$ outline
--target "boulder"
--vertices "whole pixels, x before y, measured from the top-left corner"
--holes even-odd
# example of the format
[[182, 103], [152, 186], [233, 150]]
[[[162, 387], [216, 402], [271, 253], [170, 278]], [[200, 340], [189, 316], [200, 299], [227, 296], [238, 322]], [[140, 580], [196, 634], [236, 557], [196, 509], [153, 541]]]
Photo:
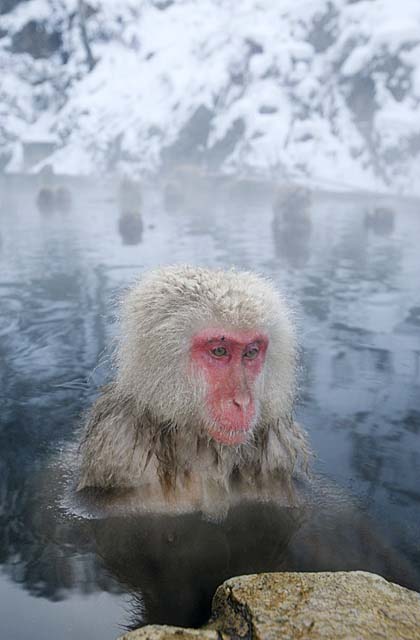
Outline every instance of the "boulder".
[[420, 636], [420, 594], [389, 582], [377, 575], [360, 571], [353, 572], [315, 573], [281, 573], [250, 575], [229, 579], [218, 588], [214, 597], [212, 619], [203, 629], [197, 630], [155, 625], [147, 626], [123, 636], [120, 640], [160, 640], [201, 638], [210, 640], [224, 638], [267, 640], [359, 640], [418, 640]]

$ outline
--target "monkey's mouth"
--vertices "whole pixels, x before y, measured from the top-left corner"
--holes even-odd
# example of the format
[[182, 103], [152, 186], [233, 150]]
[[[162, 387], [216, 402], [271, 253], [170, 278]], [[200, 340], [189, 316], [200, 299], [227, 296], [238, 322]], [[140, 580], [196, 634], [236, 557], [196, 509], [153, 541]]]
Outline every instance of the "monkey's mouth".
[[245, 443], [248, 439], [251, 428], [249, 425], [243, 425], [227, 426], [221, 427], [215, 425], [207, 429], [210, 436], [216, 441], [222, 444], [233, 446]]
[[253, 402], [249, 403], [245, 410], [229, 401], [216, 408], [212, 413], [212, 420], [206, 425], [208, 434], [216, 441], [222, 444], [233, 446], [245, 443], [249, 438], [250, 434], [255, 426], [258, 412]]

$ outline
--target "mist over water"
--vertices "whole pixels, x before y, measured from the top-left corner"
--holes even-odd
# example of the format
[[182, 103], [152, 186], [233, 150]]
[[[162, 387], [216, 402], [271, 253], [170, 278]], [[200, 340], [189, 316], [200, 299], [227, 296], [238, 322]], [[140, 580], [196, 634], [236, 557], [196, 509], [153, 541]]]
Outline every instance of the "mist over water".
[[[206, 619], [215, 587], [231, 575], [272, 570], [367, 569], [420, 590], [420, 552], [418, 538], [420, 515], [419, 467], [420, 399], [420, 220], [418, 203], [315, 194], [305, 215], [295, 219], [273, 212], [273, 188], [251, 181], [191, 181], [187, 194], [180, 199], [169, 193], [163, 180], [144, 187], [140, 226], [133, 217], [122, 225], [117, 181], [94, 182], [54, 178], [54, 189], [64, 183], [71, 191], [71, 207], [40, 212], [36, 204], [39, 188], [36, 178], [0, 177], [0, 611], [1, 629], [9, 640], [51, 637], [115, 638], [126, 627], [151, 622], [199, 625]], [[67, 472], [58, 462], [60, 452], [74, 439], [80, 416], [96, 397], [97, 387], [110, 377], [117, 297], [145, 268], [178, 262], [225, 267], [233, 265], [268, 275], [289, 296], [295, 309], [301, 352], [300, 385], [297, 418], [307, 430], [316, 455], [315, 469], [318, 474], [308, 512], [260, 504], [233, 508], [224, 522], [213, 522], [194, 514], [172, 517], [86, 519], [68, 514], [61, 500]], [[374, 216], [375, 207], [387, 207], [388, 215]]]

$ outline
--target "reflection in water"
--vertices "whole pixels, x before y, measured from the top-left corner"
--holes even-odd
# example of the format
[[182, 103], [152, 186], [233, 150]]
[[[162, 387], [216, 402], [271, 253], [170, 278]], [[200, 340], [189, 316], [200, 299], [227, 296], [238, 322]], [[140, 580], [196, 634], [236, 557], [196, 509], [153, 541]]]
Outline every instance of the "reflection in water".
[[303, 268], [310, 258], [311, 248], [311, 235], [312, 225], [309, 213], [302, 210], [299, 214], [292, 218], [288, 218], [281, 215], [275, 214], [272, 224], [272, 229], [276, 256], [285, 259], [291, 267], [298, 268]]
[[307, 497], [307, 508], [286, 508], [270, 502], [250, 502], [232, 507], [222, 521], [207, 520], [201, 513], [174, 515], [138, 515], [85, 519], [65, 510], [57, 505], [57, 487], [64, 484], [59, 470], [51, 466], [48, 471], [37, 475], [35, 491], [28, 490], [26, 502], [19, 504], [26, 514], [25, 523], [31, 535], [16, 539], [13, 578], [33, 594], [54, 601], [60, 601], [78, 593], [87, 595], [100, 590], [116, 595], [126, 594], [120, 624], [133, 628], [149, 623], [162, 623], [192, 626], [202, 625], [209, 617], [212, 595], [219, 584], [230, 577], [247, 573], [282, 570], [312, 571], [358, 569], [373, 571], [409, 587], [420, 585], [420, 577], [404, 555], [399, 553], [379, 531], [361, 508], [323, 481], [313, 485], [308, 493], [305, 487], [300, 487]]
[[[209, 618], [211, 600], [217, 586], [230, 577], [247, 573], [273, 571], [370, 570], [409, 587], [418, 586], [420, 577], [405, 558], [397, 554], [375, 530], [366, 515], [354, 505], [347, 503], [343, 504], [338, 495], [325, 495], [325, 486], [316, 498], [312, 496], [307, 509], [287, 508], [271, 503], [247, 503], [232, 508], [222, 522], [207, 521], [198, 514], [120, 518], [92, 521], [97, 552], [113, 576], [133, 594], [131, 623], [133, 627], [151, 623], [164, 623], [185, 626], [199, 626]], [[142, 606], [139, 612], [136, 605], [140, 600]]]
[[143, 604], [143, 614], [141, 619], [131, 621], [134, 627], [144, 623], [162, 623], [199, 626], [209, 618], [211, 601], [215, 590], [222, 581], [232, 576], [247, 573], [280, 569], [288, 543], [299, 524], [299, 513], [289, 509], [280, 509], [268, 504], [252, 504], [232, 509], [222, 523], [208, 522], [198, 514], [189, 514], [174, 516], [149, 516], [92, 521], [98, 555], [102, 558], [107, 568], [129, 591], [139, 595]]
[[365, 225], [368, 231], [370, 229], [378, 235], [386, 236], [390, 235], [394, 231], [395, 223], [395, 213], [390, 207], [380, 206], [371, 211], [368, 211], [365, 216]]
[[141, 242], [143, 233], [143, 224], [141, 216], [139, 213], [125, 213], [118, 219], [118, 229], [124, 244], [129, 245], [136, 245]]
[[[40, 216], [35, 206], [40, 184], [28, 176], [27, 192], [12, 176], [1, 183], [0, 254], [0, 448], [0, 565], [11, 582], [0, 581], [2, 618], [14, 607], [18, 618], [16, 585], [33, 595], [30, 633], [36, 638], [46, 637], [52, 619], [65, 620], [63, 609], [51, 604], [46, 615], [35, 614], [50, 602], [73, 603], [83, 593], [92, 633], [104, 639], [103, 629], [96, 631], [98, 596], [105, 592], [116, 624], [139, 624], [145, 621], [197, 623], [206, 618], [213, 589], [221, 580], [236, 573], [287, 568], [302, 570], [357, 568], [375, 570], [406, 585], [420, 587], [418, 533], [420, 498], [418, 487], [420, 420], [420, 301], [418, 287], [420, 272], [418, 211], [401, 202], [394, 208], [392, 232], [377, 231], [365, 218], [366, 202], [314, 197], [301, 225], [282, 216], [273, 219], [271, 195], [252, 190], [252, 197], [232, 198], [237, 186], [201, 189], [203, 177], [199, 174], [188, 197], [193, 206], [180, 206], [175, 216], [163, 208], [161, 192], [143, 189], [141, 253], [119, 241], [115, 187], [63, 182], [73, 196], [72, 215]], [[59, 509], [65, 471], [49, 464], [72, 439], [82, 411], [91, 404], [96, 388], [109, 377], [115, 312], [111, 302], [142, 269], [171, 261], [226, 266], [233, 264], [268, 274], [298, 301], [303, 365], [298, 419], [310, 432], [319, 470], [350, 491], [314, 490], [307, 510], [298, 512], [267, 504], [247, 505], [231, 510], [225, 522], [209, 522], [198, 514], [173, 517], [157, 516], [87, 520]], [[85, 636], [76, 615], [71, 637]], [[132, 600], [132, 619], [126, 613], [127, 596]], [[349, 493], [358, 495], [355, 507]], [[17, 632], [9, 640], [26, 637]]]
[[72, 196], [70, 191], [67, 187], [63, 186], [59, 186], [55, 193], [55, 205], [58, 211], [65, 213], [71, 212], [72, 207]]
[[280, 259], [284, 258], [292, 268], [303, 268], [310, 258], [312, 225], [310, 213], [311, 195], [307, 189], [295, 185], [281, 187], [275, 195], [273, 206], [274, 217], [272, 223], [272, 231], [276, 256]]

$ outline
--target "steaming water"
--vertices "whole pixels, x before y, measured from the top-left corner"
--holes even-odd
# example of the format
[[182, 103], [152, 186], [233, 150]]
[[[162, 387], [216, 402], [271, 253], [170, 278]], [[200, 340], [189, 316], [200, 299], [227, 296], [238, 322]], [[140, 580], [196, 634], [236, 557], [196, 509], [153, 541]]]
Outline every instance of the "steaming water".
[[[298, 225], [274, 219], [269, 196], [253, 191], [235, 195], [231, 187], [210, 188], [206, 205], [199, 205], [194, 193], [178, 210], [166, 211], [158, 188], [146, 191], [143, 209], [143, 234], [139, 244], [125, 245], [118, 231], [118, 214], [112, 185], [72, 184], [74, 205], [72, 212], [41, 214], [36, 208], [34, 186], [9, 180], [0, 185], [0, 367], [1, 393], [0, 434], [0, 633], [9, 640], [52, 637], [115, 638], [125, 627], [150, 622], [201, 624], [208, 614], [211, 596], [218, 583], [235, 574], [278, 569], [313, 570], [357, 568], [377, 571], [401, 583], [420, 589], [420, 479], [420, 212], [417, 206], [395, 202], [393, 215], [385, 224], [366, 217], [366, 209], [375, 205], [374, 200], [315, 198], [309, 217]], [[313, 508], [304, 513], [271, 505], [249, 505], [232, 510], [222, 524], [194, 515], [97, 520], [71, 516], [59, 506], [64, 471], [51, 462], [73, 437], [81, 411], [93, 401], [96, 387], [109, 376], [109, 350], [114, 334], [115, 297], [142, 269], [173, 261], [224, 267], [233, 264], [270, 275], [290, 296], [295, 305], [302, 346], [301, 388], [298, 417], [307, 429], [317, 455], [316, 468], [321, 476], [314, 491]]]

